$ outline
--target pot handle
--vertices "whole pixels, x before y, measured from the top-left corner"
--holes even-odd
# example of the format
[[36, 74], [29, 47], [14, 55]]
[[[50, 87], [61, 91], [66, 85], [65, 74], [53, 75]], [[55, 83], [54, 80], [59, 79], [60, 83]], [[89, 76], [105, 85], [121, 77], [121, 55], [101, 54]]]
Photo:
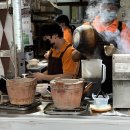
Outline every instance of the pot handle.
[[106, 79], [106, 68], [105, 64], [102, 64], [102, 69], [103, 67], [102, 72], [102, 79], [101, 83], [104, 83]]
[[7, 78], [5, 76], [1, 75], [0, 74], [0, 79], [4, 79], [6, 82]]

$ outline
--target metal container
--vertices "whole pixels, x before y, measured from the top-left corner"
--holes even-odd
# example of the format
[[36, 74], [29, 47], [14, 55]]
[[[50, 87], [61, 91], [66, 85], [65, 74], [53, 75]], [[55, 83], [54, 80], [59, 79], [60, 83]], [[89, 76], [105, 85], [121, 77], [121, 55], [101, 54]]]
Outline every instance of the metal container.
[[130, 54], [114, 54], [113, 57], [113, 69], [112, 73], [113, 83], [113, 108], [130, 108], [130, 101], [129, 97], [130, 93]]
[[81, 60], [81, 64], [82, 78], [87, 79], [101, 79], [102, 84], [105, 80], [106, 78], [106, 66], [103, 64], [101, 59], [90, 59], [88, 60]]
[[93, 87], [86, 96], [91, 97], [92, 93], [96, 94], [100, 91], [101, 87], [101, 83], [105, 83], [104, 82], [106, 79], [106, 66], [103, 64], [101, 59], [90, 59], [88, 60], [81, 60], [81, 74], [82, 78], [86, 80], [88, 82], [93, 82]]
[[81, 53], [87, 56], [89, 55], [93, 56], [91, 55], [94, 55], [95, 50], [96, 46], [96, 43], [98, 36], [96, 32], [93, 28], [92, 26], [88, 25], [82, 25], [78, 27], [74, 30], [73, 38], [74, 36], [74, 42], [73, 46]]

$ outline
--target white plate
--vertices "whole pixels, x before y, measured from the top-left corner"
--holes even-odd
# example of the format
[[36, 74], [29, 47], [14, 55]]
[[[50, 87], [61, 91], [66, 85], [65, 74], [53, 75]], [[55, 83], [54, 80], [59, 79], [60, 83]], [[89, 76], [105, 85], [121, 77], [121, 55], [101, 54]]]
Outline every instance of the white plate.
[[46, 63], [39, 62], [38, 65], [39, 66], [47, 66], [48, 65], [47, 61]]

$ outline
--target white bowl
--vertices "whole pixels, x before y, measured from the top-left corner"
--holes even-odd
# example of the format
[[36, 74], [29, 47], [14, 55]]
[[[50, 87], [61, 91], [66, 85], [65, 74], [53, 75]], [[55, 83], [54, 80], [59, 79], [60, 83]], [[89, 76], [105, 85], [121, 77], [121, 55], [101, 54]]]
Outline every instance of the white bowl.
[[36, 59], [32, 59], [28, 61], [28, 64], [31, 66], [37, 66], [39, 62], [40, 61]]

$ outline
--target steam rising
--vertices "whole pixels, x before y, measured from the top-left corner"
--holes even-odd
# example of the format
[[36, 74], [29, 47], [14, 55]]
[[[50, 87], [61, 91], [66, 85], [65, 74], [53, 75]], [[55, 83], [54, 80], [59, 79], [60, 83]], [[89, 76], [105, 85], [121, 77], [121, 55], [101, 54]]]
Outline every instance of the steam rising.
[[122, 43], [122, 49], [124, 53], [130, 53], [130, 9], [128, 9], [126, 13], [124, 19], [125, 24], [126, 22], [126, 28], [122, 31], [121, 35], [122, 35], [121, 45]]
[[[128, 9], [128, 12], [127, 10], [126, 15], [124, 19], [127, 27], [125, 30], [126, 31], [121, 31], [125, 34], [123, 34], [123, 38], [121, 37], [122, 33], [121, 34], [119, 30], [118, 30], [115, 32], [114, 33], [106, 31], [102, 33], [100, 33], [103, 37], [103, 42], [104, 40], [110, 43], [115, 44], [116, 42], [117, 46], [117, 50], [119, 50], [115, 53], [130, 53], [130, 9]], [[96, 0], [89, 0], [89, 4], [90, 3], [86, 10], [86, 16], [84, 20], [84, 21], [92, 23], [92, 22], [95, 18], [96, 16], [100, 16], [100, 12], [103, 12], [103, 10], [101, 10], [102, 3], [101, 5], [100, 1]], [[99, 23], [99, 27], [101, 23], [99, 21], [98, 25]]]
[[122, 38], [121, 40], [122, 48], [123, 52], [128, 54], [129, 52], [130, 54], [130, 28], [129, 24], [130, 26], [130, 21], [127, 21], [126, 24], [127, 27], [123, 30], [121, 34]]
[[87, 7], [86, 12], [86, 19], [85, 20], [89, 22], [92, 22], [94, 20], [95, 16], [97, 16], [99, 14], [99, 10], [100, 4], [95, 1], [91, 3], [90, 1], [91, 4]]

